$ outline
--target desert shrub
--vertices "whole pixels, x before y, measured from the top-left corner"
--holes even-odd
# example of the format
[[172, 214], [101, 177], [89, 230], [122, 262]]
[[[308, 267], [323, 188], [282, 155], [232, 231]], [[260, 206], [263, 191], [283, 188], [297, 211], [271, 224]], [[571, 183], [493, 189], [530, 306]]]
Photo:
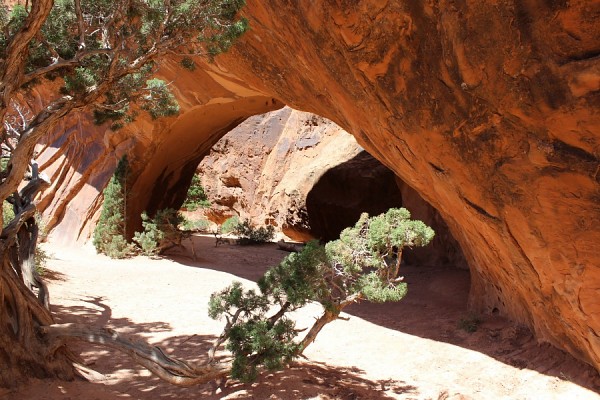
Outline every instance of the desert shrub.
[[193, 71], [196, 69], [196, 65], [192, 58], [186, 56], [185, 58], [184, 56], [180, 62], [180, 63], [183, 67], [191, 71]]
[[477, 331], [479, 326], [482, 322], [480, 318], [475, 314], [469, 314], [469, 315], [461, 319], [458, 324], [459, 328], [469, 333], [473, 333]]
[[35, 269], [39, 275], [44, 275], [46, 269], [47, 263], [48, 259], [49, 261], [50, 256], [47, 251], [38, 246], [37, 246], [35, 250], [34, 257], [34, 261]]
[[119, 162], [113, 176], [109, 182], [103, 193], [104, 197], [101, 214], [94, 232], [93, 243], [97, 251], [107, 255], [112, 258], [124, 258], [131, 255], [131, 247], [125, 238], [126, 224], [126, 180], [129, 170], [128, 157], [124, 156]]
[[168, 208], [167, 209], [159, 210], [153, 218], [150, 218], [145, 211], [142, 215], [142, 220], [143, 232], [135, 232], [133, 240], [139, 247], [142, 254], [150, 256], [159, 254], [168, 248], [175, 245], [180, 245], [185, 234], [177, 228], [184, 222], [184, 218], [178, 211]]
[[[14, 209], [12, 204], [5, 200], [2, 205], [3, 219], [3, 228], [7, 226], [15, 217]], [[7, 168], [8, 158], [0, 158], [0, 171], [5, 172]]]
[[3, 210], [2, 208], [3, 215], [3, 227], [6, 227], [15, 217], [14, 209], [12, 204], [7, 201], [3, 201]]
[[225, 234], [233, 232], [236, 228], [239, 225], [240, 221], [238, 216], [233, 216], [224, 221], [220, 228], [221, 232], [221, 233]]
[[242, 245], [256, 244], [268, 242], [273, 240], [275, 232], [274, 233], [274, 228], [271, 224], [265, 227], [259, 227], [257, 228], [251, 224], [249, 220], [245, 220], [239, 223], [234, 227], [233, 233], [238, 236], [238, 243]]
[[186, 199], [183, 204], [182, 207], [187, 209], [189, 211], [194, 211], [199, 208], [206, 208], [210, 206], [210, 201], [209, 201], [199, 178], [198, 175], [194, 174], [189, 188], [187, 194]]
[[198, 219], [189, 219], [185, 218], [181, 225], [181, 228], [186, 231], [199, 232], [204, 232], [208, 230], [210, 226], [210, 222], [206, 219], [202, 218]]

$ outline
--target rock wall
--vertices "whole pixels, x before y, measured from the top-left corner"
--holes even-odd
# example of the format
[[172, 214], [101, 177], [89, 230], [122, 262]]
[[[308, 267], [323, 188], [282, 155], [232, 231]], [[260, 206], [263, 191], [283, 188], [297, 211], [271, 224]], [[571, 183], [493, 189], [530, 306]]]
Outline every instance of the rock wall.
[[[118, 154], [126, 150], [135, 154], [132, 205], [139, 210], [176, 203], [193, 170], [192, 165], [230, 127], [252, 114], [279, 107], [278, 101], [327, 117], [355, 136], [361, 146], [386, 165], [438, 210], [465, 252], [472, 273], [471, 306], [480, 311], [497, 311], [531, 327], [540, 340], [549, 342], [600, 368], [600, 250], [600, 167], [599, 160], [600, 112], [600, 2], [585, 0], [557, 1], [526, 0], [456, 1], [319, 0], [293, 3], [266, 0], [249, 3], [245, 11], [252, 27], [232, 52], [193, 74], [171, 70], [166, 62], [164, 75], [172, 77], [185, 111], [180, 117], [154, 124], [144, 121], [117, 135], [96, 131], [79, 118], [65, 123], [65, 131], [76, 130], [71, 147], [56, 141], [53, 156], [42, 155], [49, 170], [54, 170], [55, 186], [47, 192], [46, 209], [58, 211], [56, 236], [70, 239], [85, 236], [87, 223], [97, 205], [97, 192], [107, 178]], [[187, 138], [181, 146], [176, 143], [179, 136]], [[73, 199], [79, 191], [86, 200]], [[91, 148], [98, 157], [86, 155]]]
[[359, 143], [438, 209], [466, 253], [472, 276], [470, 301], [474, 310], [497, 311], [531, 327], [541, 341], [549, 341], [599, 368], [600, 364], [600, 270], [600, 187], [599, 158], [600, 114], [600, 41], [600, 3], [583, 0], [542, 2], [538, 0], [481, 2], [469, 1], [402, 1], [370, 0], [358, 2], [325, 0], [287, 4], [272, 0], [249, 3], [246, 12], [253, 29], [233, 52], [220, 61], [231, 71], [289, 105], [327, 117], [355, 135]]
[[[95, 125], [87, 114], [75, 114], [63, 122], [38, 150], [40, 168], [51, 177], [52, 185], [44, 194], [39, 204], [50, 232], [50, 240], [64, 244], [86, 241], [91, 236], [98, 216], [102, 200], [101, 192], [110, 178], [119, 159], [126, 154], [130, 162], [131, 172], [128, 178], [128, 231], [130, 235], [141, 228], [140, 213], [145, 210], [151, 213], [161, 208], [178, 207], [183, 201], [192, 176], [199, 162], [219, 138], [248, 117], [282, 107], [282, 103], [250, 87], [244, 82], [213, 65], [205, 65], [203, 70], [189, 71], [181, 67], [176, 60], [165, 60], [160, 68], [164, 80], [178, 82], [172, 88], [180, 104], [181, 112], [179, 116], [154, 121], [142, 112], [135, 122], [117, 131]], [[48, 94], [40, 91], [28, 101], [34, 107], [38, 98]]]
[[306, 206], [306, 196], [328, 170], [356, 156], [362, 149], [351, 135], [332, 122], [312, 114], [286, 108], [249, 118], [221, 139], [199, 165], [198, 171], [207, 194], [213, 203], [211, 219], [221, 223], [230, 215], [238, 215], [259, 225], [270, 224], [277, 226], [285, 235], [294, 240], [304, 241], [314, 238], [310, 227]]

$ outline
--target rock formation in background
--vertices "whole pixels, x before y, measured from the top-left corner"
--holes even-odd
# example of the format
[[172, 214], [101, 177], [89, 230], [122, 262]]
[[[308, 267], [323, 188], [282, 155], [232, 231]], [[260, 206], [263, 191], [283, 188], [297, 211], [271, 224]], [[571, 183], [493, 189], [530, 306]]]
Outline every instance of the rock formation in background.
[[315, 237], [311, 234], [306, 211], [306, 195], [326, 171], [357, 155], [362, 149], [351, 135], [332, 122], [312, 114], [296, 111], [287, 107], [270, 113], [249, 118], [221, 139], [199, 165], [199, 173], [207, 194], [213, 204], [211, 219], [221, 223], [229, 216], [237, 214], [259, 225], [271, 224], [281, 229], [284, 234], [293, 239], [303, 241]]
[[540, 340], [549, 342], [600, 368], [600, 250], [600, 112], [600, 3], [590, 0], [473, 2], [368, 0], [357, 2], [322, 0], [293, 3], [267, 0], [248, 3], [245, 13], [252, 27], [233, 52], [193, 72], [174, 68], [175, 62], [165, 62], [163, 74], [173, 82], [184, 111], [179, 117], [157, 123], [144, 120], [116, 134], [94, 128], [85, 119], [65, 121], [63, 131], [77, 131], [73, 139], [48, 140], [54, 150], [40, 156], [55, 182], [42, 201], [47, 210], [57, 213], [54, 237], [72, 240], [87, 235], [90, 220], [98, 206], [98, 193], [109, 176], [119, 154], [132, 153], [132, 218], [144, 209], [156, 209], [180, 202], [197, 163], [222, 134], [246, 117], [279, 108], [281, 103], [331, 119], [357, 138], [358, 143], [438, 210], [464, 251], [471, 270], [470, 304], [476, 311], [497, 311], [531, 327]]
[[312, 239], [335, 240], [343, 229], [354, 224], [363, 211], [376, 216], [392, 207], [407, 206], [417, 219], [421, 219], [435, 228], [437, 240], [425, 249], [405, 252], [405, 260], [412, 263], [465, 266], [461, 250], [438, 213], [407, 185], [396, 178], [393, 172], [363, 150], [354, 138], [334, 123], [323, 117], [286, 108], [249, 118], [218, 141], [200, 163], [198, 173], [211, 204], [207, 214], [213, 222], [222, 223], [230, 216], [237, 215], [258, 226], [271, 224], [292, 240], [305, 241]]

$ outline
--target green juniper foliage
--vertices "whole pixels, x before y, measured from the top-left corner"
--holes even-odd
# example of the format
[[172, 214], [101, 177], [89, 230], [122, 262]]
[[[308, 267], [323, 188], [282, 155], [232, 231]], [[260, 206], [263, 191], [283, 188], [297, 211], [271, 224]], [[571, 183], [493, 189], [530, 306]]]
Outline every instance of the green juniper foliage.
[[245, 220], [238, 223], [233, 229], [233, 233], [238, 236], [238, 244], [245, 245], [265, 243], [273, 240], [275, 233], [274, 228], [271, 224], [265, 227], [259, 227], [257, 228], [251, 224], [249, 220]]
[[206, 218], [192, 219], [184, 218], [184, 219], [181, 225], [182, 229], [186, 231], [197, 232], [207, 232], [211, 226], [211, 222]]
[[131, 248], [125, 238], [126, 205], [127, 177], [129, 170], [129, 166], [127, 156], [123, 156], [119, 162], [115, 171], [109, 183], [103, 191], [104, 199], [100, 216], [94, 232], [93, 243], [99, 253], [105, 254], [112, 258], [123, 258], [131, 255]]
[[146, 212], [142, 213], [142, 220], [143, 232], [135, 232], [133, 240], [137, 244], [141, 250], [142, 254], [149, 256], [157, 255], [167, 248], [172, 245], [179, 245], [184, 235], [177, 227], [185, 221], [183, 217], [178, 211], [168, 208], [167, 209], [159, 210], [153, 218], [150, 218]]
[[209, 303], [209, 316], [214, 319], [219, 319], [225, 316], [228, 321], [226, 328], [225, 337], [229, 340], [226, 347], [234, 356], [232, 367], [232, 376], [245, 382], [254, 381], [261, 366], [271, 370], [281, 369], [284, 365], [292, 360], [298, 349], [298, 345], [292, 341], [295, 335], [293, 322], [285, 317], [274, 320], [265, 317], [270, 305], [269, 297], [251, 290], [244, 290], [240, 282], [234, 282], [231, 286], [211, 295]]
[[187, 209], [189, 211], [194, 211], [199, 208], [205, 208], [210, 206], [210, 202], [207, 197], [198, 175], [194, 174], [186, 196], [186, 199], [183, 204], [182, 207]]
[[225, 234], [233, 232], [238, 225], [239, 225], [240, 221], [238, 216], [233, 216], [224, 221], [220, 228], [221, 232]]
[[[203, 56], [209, 59], [228, 50], [248, 28], [248, 20], [238, 17], [238, 12], [246, 3], [242, 0], [81, 0], [79, 9], [75, 0], [56, 0], [38, 36], [29, 43], [24, 85], [44, 79], [62, 78], [64, 84], [61, 91], [74, 106], [79, 101], [92, 104], [97, 124], [111, 120], [111, 127], [117, 129], [135, 118], [135, 108], [129, 104], [135, 101], [155, 119], [179, 113], [179, 106], [170, 91], [168, 83], [154, 77], [160, 56], [173, 51], [182, 55], [182, 65], [191, 70], [195, 65], [191, 57]], [[0, 59], [5, 59], [8, 40], [22, 28], [30, 11], [21, 4], [16, 4], [10, 9], [3, 4], [0, 11]]]
[[[326, 324], [336, 319], [345, 306], [364, 299], [375, 302], [398, 301], [406, 295], [407, 285], [399, 275], [402, 247], [426, 246], [434, 236], [433, 230], [421, 222], [411, 220], [409, 212], [402, 207], [374, 217], [363, 214], [355, 226], [344, 230], [339, 239], [328, 243], [324, 247], [315, 241], [308, 243], [301, 252], [290, 254], [278, 265], [269, 269], [258, 282], [260, 293], [250, 290], [244, 290], [239, 282], [211, 295], [209, 306], [209, 317], [216, 319], [225, 317], [227, 322], [219, 343], [227, 341], [226, 347], [233, 355], [232, 377], [250, 382], [255, 379], [260, 368], [279, 369], [301, 354]], [[323, 314], [308, 331], [302, 341], [295, 340], [299, 332], [288, 314], [312, 301], [319, 302], [323, 307]]]

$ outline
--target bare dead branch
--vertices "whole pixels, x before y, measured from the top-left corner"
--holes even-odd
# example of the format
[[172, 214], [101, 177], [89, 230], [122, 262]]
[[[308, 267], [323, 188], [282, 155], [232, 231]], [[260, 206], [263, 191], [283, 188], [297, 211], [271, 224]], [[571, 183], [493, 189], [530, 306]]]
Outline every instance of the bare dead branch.
[[196, 363], [183, 361], [170, 357], [157, 347], [152, 347], [146, 343], [132, 338], [108, 328], [101, 328], [80, 324], [55, 324], [47, 326], [41, 326], [39, 330], [47, 339], [68, 338], [74, 338], [108, 347], [129, 355], [135, 362], [149, 370], [160, 378], [172, 384], [180, 386], [190, 386], [210, 382], [217, 379], [224, 378], [230, 373], [231, 367], [229, 363], [212, 362], [208, 363]]

